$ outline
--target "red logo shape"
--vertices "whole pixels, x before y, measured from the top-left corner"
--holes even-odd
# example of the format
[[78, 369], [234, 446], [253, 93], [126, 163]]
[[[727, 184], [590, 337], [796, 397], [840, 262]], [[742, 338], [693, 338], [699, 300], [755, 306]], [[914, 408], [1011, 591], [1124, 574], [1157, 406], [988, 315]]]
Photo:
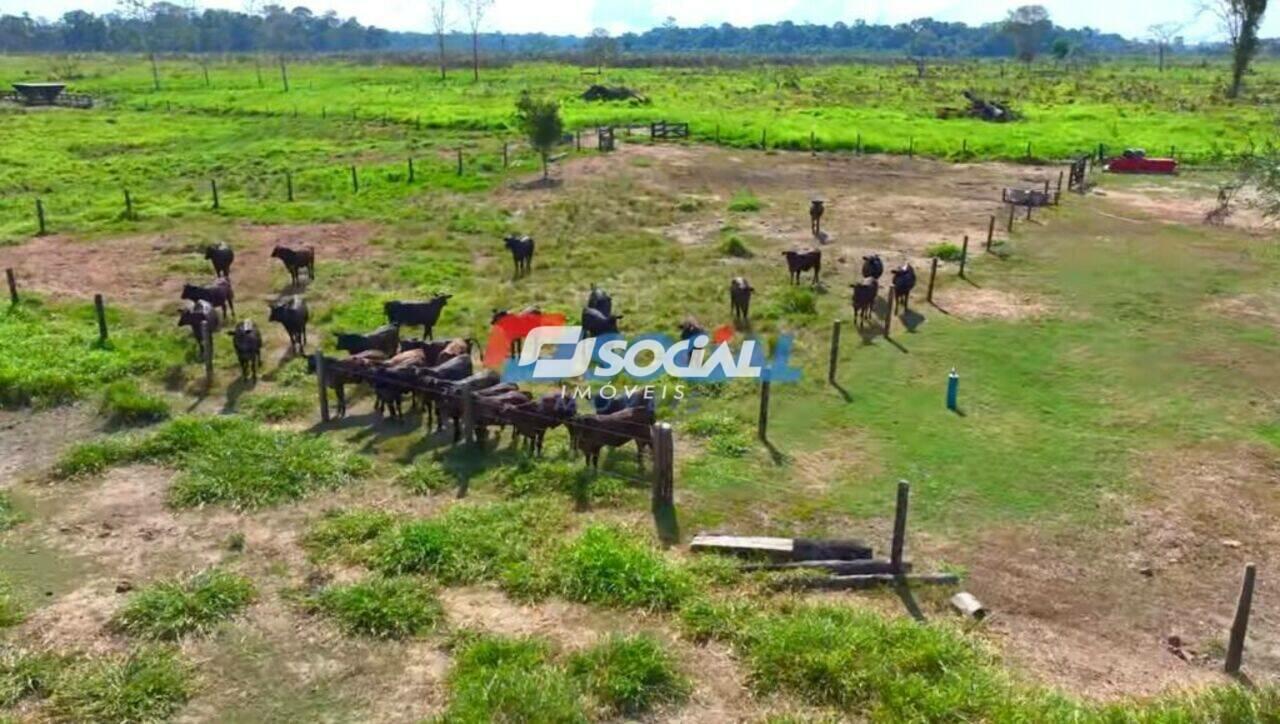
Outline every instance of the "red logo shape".
[[530, 313], [507, 314], [501, 317], [493, 324], [484, 355], [484, 366], [494, 369], [500, 370], [510, 355], [512, 343], [517, 340], [524, 340], [533, 329], [544, 326], [564, 326], [566, 317], [562, 314]]

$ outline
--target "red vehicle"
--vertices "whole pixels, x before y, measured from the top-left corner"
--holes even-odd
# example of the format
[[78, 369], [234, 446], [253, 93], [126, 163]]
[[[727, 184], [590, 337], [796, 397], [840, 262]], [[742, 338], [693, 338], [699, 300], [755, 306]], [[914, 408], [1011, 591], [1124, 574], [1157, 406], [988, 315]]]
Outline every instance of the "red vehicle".
[[1122, 156], [1111, 159], [1106, 166], [1106, 170], [1113, 173], [1146, 174], [1177, 174], [1177, 161], [1170, 158], [1148, 158], [1141, 150], [1127, 150]]

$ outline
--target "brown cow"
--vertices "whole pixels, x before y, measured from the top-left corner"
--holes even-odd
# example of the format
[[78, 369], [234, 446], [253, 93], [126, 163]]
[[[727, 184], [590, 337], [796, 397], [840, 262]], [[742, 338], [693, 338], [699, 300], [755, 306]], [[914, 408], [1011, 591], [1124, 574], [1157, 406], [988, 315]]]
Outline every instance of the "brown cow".
[[813, 249], [793, 250], [781, 252], [786, 259], [792, 285], [799, 284], [802, 273], [811, 269], [813, 270], [813, 284], [818, 284], [821, 264], [821, 251]]
[[643, 471], [643, 453], [645, 448], [651, 445], [651, 429], [655, 419], [653, 411], [647, 407], [633, 407], [609, 414], [586, 415], [572, 418], [567, 422], [573, 447], [583, 452], [588, 466], [598, 471], [600, 451], [604, 447], [619, 447], [633, 441], [637, 444], [637, 463]]

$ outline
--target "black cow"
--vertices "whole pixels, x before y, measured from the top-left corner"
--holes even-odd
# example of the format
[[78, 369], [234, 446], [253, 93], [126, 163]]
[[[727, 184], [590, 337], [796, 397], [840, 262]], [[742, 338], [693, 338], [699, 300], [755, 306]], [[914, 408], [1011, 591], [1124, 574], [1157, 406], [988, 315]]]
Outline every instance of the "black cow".
[[903, 311], [907, 311], [909, 307], [909, 296], [916, 283], [916, 275], [912, 266], [908, 263], [901, 267], [891, 270], [894, 301], [894, 306], [899, 308]]
[[600, 452], [603, 447], [617, 447], [633, 441], [637, 444], [637, 463], [643, 470], [643, 453], [645, 448], [651, 445], [651, 430], [655, 417], [651, 410], [641, 407], [633, 407], [609, 414], [588, 415], [574, 418], [567, 421], [570, 431], [571, 445], [584, 453], [586, 465], [598, 471]]
[[792, 284], [799, 284], [802, 273], [811, 269], [813, 270], [813, 285], [818, 283], [821, 265], [821, 250], [797, 250], [781, 252], [786, 259]]
[[241, 320], [233, 330], [226, 332], [232, 338], [233, 344], [241, 369], [242, 377], [252, 376], [252, 380], [256, 383], [262, 362], [261, 352], [262, 348], [262, 338], [260, 332], [252, 320]]
[[607, 315], [595, 309], [585, 307], [582, 311], [581, 321], [584, 337], [595, 337], [607, 334], [619, 334], [617, 323], [624, 315]]
[[642, 388], [635, 388], [628, 390], [624, 388], [621, 393], [610, 397], [604, 396], [601, 391], [596, 391], [592, 397], [592, 403], [596, 414], [611, 414], [625, 409], [636, 408], [644, 408], [651, 411], [656, 411], [656, 400], [651, 396], [647, 396]]
[[277, 302], [269, 304], [270, 313], [268, 322], [276, 322], [281, 324], [288, 334], [290, 341], [290, 349], [300, 354], [304, 353], [307, 340], [307, 324], [309, 317], [308, 309], [305, 300], [300, 295], [294, 295]]
[[215, 276], [229, 278], [230, 274], [230, 269], [235, 257], [234, 250], [224, 242], [219, 242], [216, 244], [212, 244], [206, 247], [204, 251], [204, 258], [210, 261], [215, 271]]
[[192, 284], [184, 284], [180, 299], [193, 302], [200, 301], [205, 301], [212, 305], [221, 309], [222, 314], [226, 316], [230, 307], [231, 316], [235, 316], [234, 301], [234, 293], [229, 278], [219, 277], [210, 286], [204, 286]]
[[380, 327], [367, 335], [347, 333], [336, 333], [337, 349], [354, 354], [369, 350], [379, 350], [390, 356], [395, 355], [400, 348], [399, 327], [388, 324]]
[[863, 262], [861, 272], [863, 278], [873, 278], [879, 281], [884, 271], [884, 266], [880, 257], [875, 254], [862, 256]]
[[558, 390], [544, 395], [538, 400], [528, 405], [506, 405], [502, 410], [502, 417], [507, 420], [514, 430], [514, 435], [527, 441], [532, 452], [536, 455], [541, 456], [546, 431], [569, 421], [577, 414], [576, 401]]
[[[387, 358], [379, 351], [371, 350], [344, 359], [324, 358], [325, 366], [325, 377], [322, 381], [324, 386], [333, 388], [337, 399], [337, 418], [345, 417], [347, 411], [345, 389], [347, 384], [358, 384], [368, 382], [376, 373], [380, 364]], [[308, 373], [317, 374], [316, 356], [307, 356]]]
[[587, 307], [598, 311], [607, 316], [612, 313], [612, 301], [610, 295], [605, 291], [592, 284], [588, 297], [586, 305]]
[[315, 253], [313, 247], [296, 249], [277, 244], [270, 257], [280, 259], [288, 271], [291, 277], [291, 282], [294, 287], [298, 286], [300, 282], [300, 274], [302, 270], [306, 269], [309, 282], [315, 280]]
[[750, 301], [754, 290], [746, 279], [742, 277], [736, 277], [731, 280], [729, 292], [731, 303], [731, 311], [734, 318], [745, 320], [749, 318]]
[[384, 311], [390, 323], [397, 326], [422, 326], [425, 339], [432, 339], [434, 325], [439, 319], [442, 310], [452, 295], [446, 294], [437, 294], [428, 301], [420, 302], [388, 301], [384, 305]]
[[825, 210], [824, 201], [817, 199], [813, 199], [810, 204], [809, 213], [811, 221], [811, 231], [814, 237], [820, 237], [821, 233], [820, 228], [821, 220]]
[[680, 334], [680, 341], [691, 340], [699, 335], [709, 335], [705, 328], [700, 325], [697, 321], [691, 317], [680, 323], [678, 327]]
[[504, 240], [505, 247], [510, 250], [513, 258], [516, 276], [530, 272], [535, 249], [534, 239], [526, 235], [507, 235]]
[[213, 335], [221, 327], [221, 319], [216, 308], [202, 299], [194, 302], [191, 308], [180, 311], [177, 326], [189, 326], [196, 341], [199, 355], [203, 359], [206, 355], [204, 340], [204, 331], [206, 327], [211, 340]]
[[878, 293], [878, 281], [873, 277], [868, 277], [857, 283], [850, 285], [853, 290], [852, 303], [854, 310], [855, 320], [859, 327], [870, 321]]

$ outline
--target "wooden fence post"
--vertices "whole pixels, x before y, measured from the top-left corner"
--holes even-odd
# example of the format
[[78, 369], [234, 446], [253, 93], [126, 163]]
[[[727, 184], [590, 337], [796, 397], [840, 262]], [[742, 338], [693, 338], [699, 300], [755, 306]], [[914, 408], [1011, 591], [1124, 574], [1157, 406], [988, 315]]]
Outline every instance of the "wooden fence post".
[[325, 359], [321, 351], [317, 351], [314, 357], [317, 382], [317, 391], [321, 417], [321, 421], [326, 423], [330, 421], [330, 416], [327, 393]]
[[14, 270], [11, 268], [6, 268], [6, 277], [10, 296], [11, 304], [16, 306], [19, 302], [19, 298]]
[[217, 211], [220, 207], [220, 201], [216, 181], [216, 179], [210, 179], [213, 204], [213, 209]]
[[830, 350], [828, 378], [829, 383], [835, 383], [839, 355], [842, 321], [838, 319], [833, 322]]
[[[1060, 170], [1058, 178], [1056, 187], [1055, 204], [1056, 205], [1057, 196], [1060, 196], [1062, 188], [1064, 177], [1064, 172]], [[1047, 194], [1047, 187], [1046, 192]]]
[[654, 453], [654, 476], [652, 486], [652, 506], [656, 509], [660, 507], [671, 507], [674, 503], [674, 445], [671, 426], [667, 423], [659, 423], [651, 427], [651, 437]]
[[212, 330], [207, 322], [201, 322], [201, 335], [203, 342], [206, 385], [211, 384], [213, 379], [213, 359], [214, 359]]
[[762, 440], [767, 440], [767, 431], [769, 410], [770, 394], [770, 383], [767, 379], [761, 382], [760, 393], [760, 405], [758, 423], [758, 437]]
[[967, 156], [967, 138], [962, 139], [962, 147], [961, 156], [963, 157]]
[[1030, 162], [1032, 159], [1032, 142], [1028, 141], [1026, 149], [1026, 161]]
[[1011, 203], [1009, 205], [1009, 214], [1007, 228], [1007, 232], [1012, 234], [1014, 223], [1015, 205]]
[[407, 162], [408, 172], [408, 183], [414, 183], [415, 179], [415, 172], [413, 159], [409, 158]]
[[929, 281], [927, 291], [927, 300], [929, 303], [933, 303], [933, 296], [934, 286], [938, 264], [938, 257], [934, 256], [931, 261], [931, 267]]
[[962, 251], [959, 270], [959, 276], [963, 278], [965, 277], [965, 271], [967, 260], [967, 252], [969, 244], [969, 236], [965, 235], [963, 239]]
[[1033, 205], [1030, 203], [1028, 203], [1026, 209], [1026, 221], [1031, 221], [1032, 219]]
[[914, 137], [909, 137], [908, 157], [913, 159], [914, 155]]
[[133, 206], [130, 191], [126, 188], [123, 189], [125, 205], [125, 218], [131, 221], [134, 217]]
[[855, 148], [857, 157], [863, 155], [863, 150], [862, 137], [860, 132], [858, 132], [856, 138], [856, 144]]
[[286, 170], [287, 199], [290, 203], [294, 201], [294, 190], [291, 172]]
[[991, 215], [989, 219], [989, 225], [986, 242], [986, 251], [990, 251], [993, 242], [994, 228], [996, 219], [994, 215]]
[[903, 574], [903, 555], [905, 540], [910, 487], [909, 482], [900, 479], [898, 486], [891, 546], [891, 565], [895, 574]]
[[280, 65], [283, 88], [285, 92], [289, 92], [289, 84], [285, 59], [282, 54], [279, 59]]
[[767, 128], [763, 128], [761, 135], [761, 150], [767, 150]]
[[503, 168], [505, 169], [509, 167], [509, 160], [508, 143], [504, 141], [503, 146]]
[[575, 151], [581, 151], [582, 148], [581, 143], [581, 129], [575, 131]]
[[99, 330], [99, 343], [105, 343], [108, 338], [108, 328], [105, 313], [105, 306], [102, 294], [94, 294], [94, 300], [95, 312]]
[[811, 129], [810, 140], [810, 146], [811, 154], [816, 156], [817, 151], [816, 140], [816, 132]]
[[462, 149], [457, 149], [457, 175], [459, 176], [463, 175], [463, 153]]
[[359, 185], [358, 174], [356, 166], [352, 165], [350, 168], [350, 173], [353, 191], [353, 193], [359, 193]]
[[1225, 666], [1226, 674], [1237, 674], [1241, 667], [1246, 636], [1251, 610], [1256, 578], [1256, 567], [1254, 563], [1249, 563], [1245, 567], [1242, 585], [1237, 604], [1235, 616], [1231, 627]]
[[38, 234], [36, 235], [42, 236], [46, 234], [46, 223], [44, 207], [41, 199], [37, 198], [35, 201], [36, 212], [38, 225]]

